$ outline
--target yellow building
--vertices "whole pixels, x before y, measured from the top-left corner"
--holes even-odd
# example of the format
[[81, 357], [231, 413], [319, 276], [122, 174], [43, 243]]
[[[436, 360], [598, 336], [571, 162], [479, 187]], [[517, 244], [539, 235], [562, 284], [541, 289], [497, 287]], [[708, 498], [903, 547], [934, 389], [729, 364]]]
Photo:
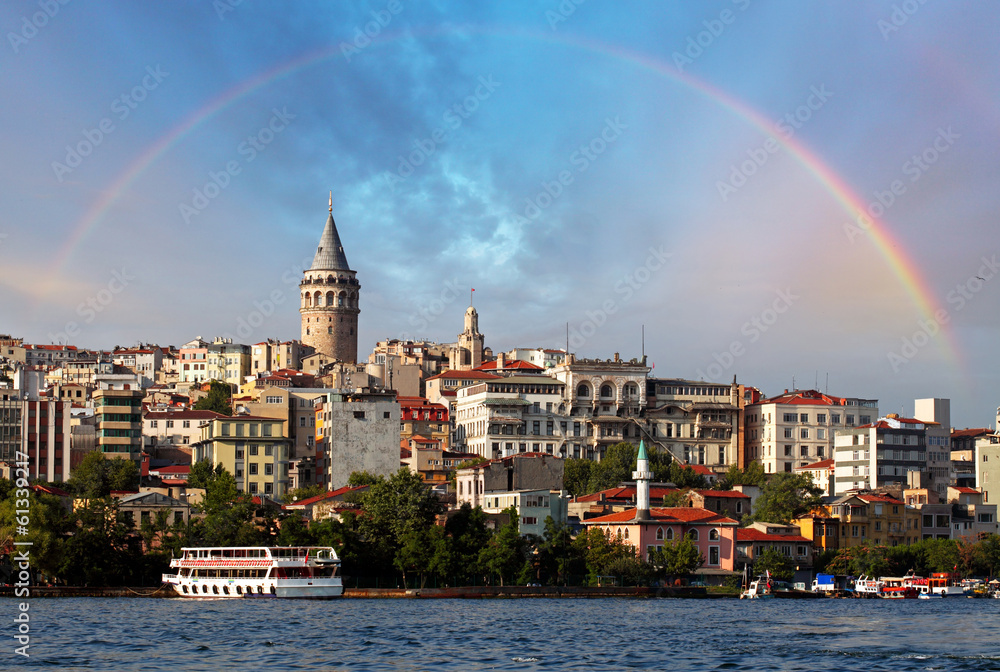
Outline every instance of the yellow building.
[[820, 510], [792, 520], [791, 524], [799, 526], [802, 536], [812, 539], [814, 551], [816, 555], [827, 551], [840, 549], [840, 522], [837, 518], [827, 515], [825, 511]]
[[237, 487], [240, 491], [252, 494], [262, 494], [274, 498], [281, 498], [289, 489], [289, 465], [290, 439], [286, 438], [283, 431], [284, 421], [280, 419], [250, 416], [228, 416], [214, 419], [202, 425], [201, 440], [193, 446], [192, 462], [208, 461], [214, 466], [219, 465], [235, 476]]
[[916, 512], [907, 508], [903, 502], [885, 494], [850, 494], [837, 499], [832, 506], [832, 514], [840, 520], [840, 548], [847, 548], [861, 545], [866, 543], [885, 546], [909, 545], [920, 539], [920, 529], [919, 518]]

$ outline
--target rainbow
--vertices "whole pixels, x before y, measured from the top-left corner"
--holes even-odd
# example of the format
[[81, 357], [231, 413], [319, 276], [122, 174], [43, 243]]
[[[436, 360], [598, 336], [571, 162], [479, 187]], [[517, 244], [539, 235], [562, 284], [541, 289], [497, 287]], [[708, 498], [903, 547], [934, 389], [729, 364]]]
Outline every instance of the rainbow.
[[[671, 65], [642, 54], [596, 40], [562, 34], [469, 25], [387, 34], [374, 38], [366, 49], [382, 47], [402, 38], [433, 37], [462, 31], [512, 39], [533, 40], [597, 53], [629, 63], [679, 84], [732, 112], [778, 142], [842, 207], [854, 223], [864, 220], [869, 237], [924, 319], [932, 319], [941, 306], [902, 243], [885, 222], [869, 213], [867, 205], [837, 173], [803, 142], [794, 136], [786, 138], [776, 124], [745, 103], [726, 92]], [[151, 145], [126, 168], [77, 222], [54, 258], [54, 271], [60, 272], [82, 240], [93, 230], [131, 185], [158, 159], [199, 126], [217, 114], [255, 91], [328, 59], [344, 57], [339, 44], [299, 56], [248, 79], [211, 100]], [[960, 362], [959, 351], [950, 325], [942, 325], [943, 347], [952, 363]]]

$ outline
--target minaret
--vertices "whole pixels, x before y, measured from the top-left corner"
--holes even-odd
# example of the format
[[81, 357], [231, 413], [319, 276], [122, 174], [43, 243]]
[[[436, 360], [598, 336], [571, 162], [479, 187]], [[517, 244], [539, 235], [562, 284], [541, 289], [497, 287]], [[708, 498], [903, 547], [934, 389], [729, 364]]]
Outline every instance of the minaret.
[[357, 360], [359, 297], [360, 286], [353, 271], [349, 267], [332, 214], [332, 190], [329, 202], [329, 214], [311, 267], [304, 272], [300, 287], [301, 341], [333, 359], [354, 364]]
[[652, 478], [652, 474], [649, 470], [648, 459], [644, 443], [641, 439], [637, 457], [636, 470], [632, 475], [636, 482], [636, 506], [635, 521], [650, 520], [650, 504], [649, 483]]

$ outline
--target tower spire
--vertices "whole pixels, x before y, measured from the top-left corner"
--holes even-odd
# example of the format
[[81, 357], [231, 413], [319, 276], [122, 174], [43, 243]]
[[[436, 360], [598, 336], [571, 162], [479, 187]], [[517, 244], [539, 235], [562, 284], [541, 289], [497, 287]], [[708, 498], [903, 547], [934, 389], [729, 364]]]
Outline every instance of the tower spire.
[[636, 470], [632, 475], [636, 482], [636, 502], [635, 521], [650, 520], [650, 500], [649, 483], [652, 478], [652, 474], [649, 470], [648, 458], [645, 446], [643, 440], [640, 440], [636, 463]]
[[329, 200], [329, 212], [332, 216], [332, 190], [330, 191]]

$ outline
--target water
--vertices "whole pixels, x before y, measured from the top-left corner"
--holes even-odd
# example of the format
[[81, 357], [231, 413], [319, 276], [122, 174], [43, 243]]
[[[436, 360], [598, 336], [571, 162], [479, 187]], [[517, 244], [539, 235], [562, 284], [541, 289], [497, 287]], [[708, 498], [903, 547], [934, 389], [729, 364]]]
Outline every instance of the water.
[[[91, 670], [393, 670], [799, 670], [1000, 670], [1000, 649], [997, 645], [1000, 600], [951, 598], [943, 600], [773, 600], [769, 601], [646, 599], [345, 600], [325, 602], [217, 600], [75, 599], [32, 599], [30, 660], [14, 655], [12, 640], [4, 637], [0, 669]], [[0, 618], [8, 635], [16, 601], [1, 599]]]

